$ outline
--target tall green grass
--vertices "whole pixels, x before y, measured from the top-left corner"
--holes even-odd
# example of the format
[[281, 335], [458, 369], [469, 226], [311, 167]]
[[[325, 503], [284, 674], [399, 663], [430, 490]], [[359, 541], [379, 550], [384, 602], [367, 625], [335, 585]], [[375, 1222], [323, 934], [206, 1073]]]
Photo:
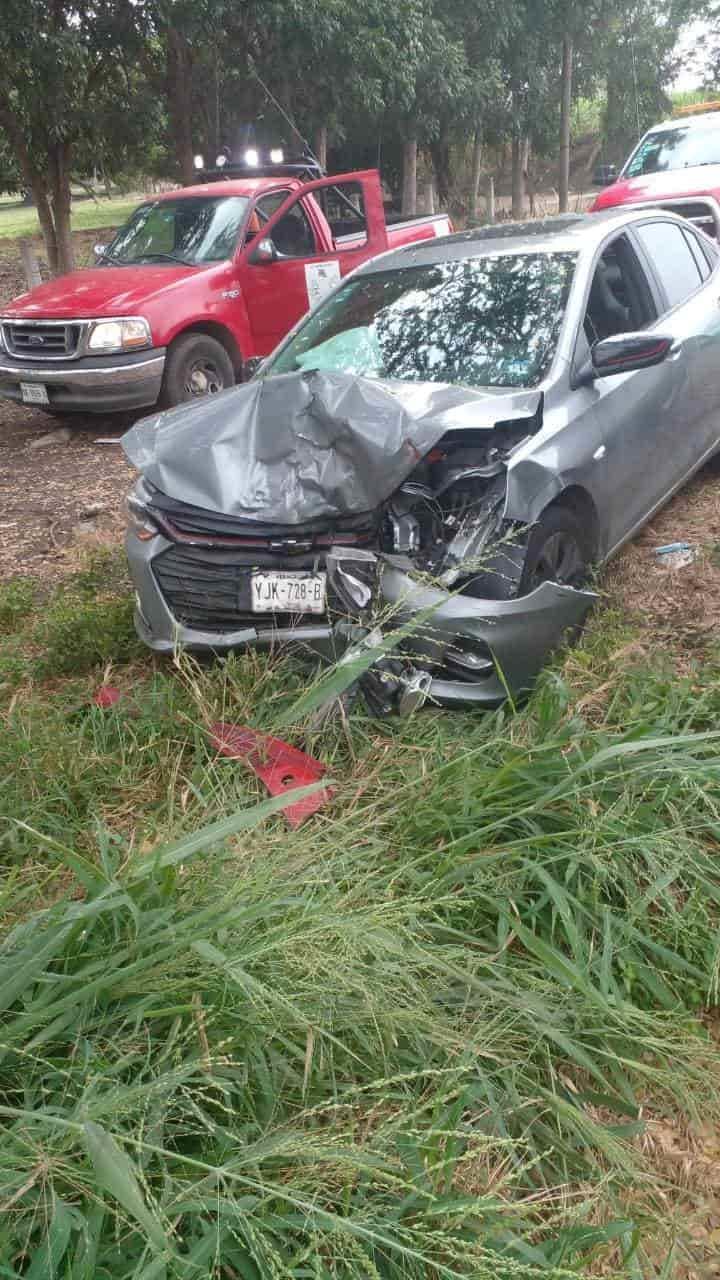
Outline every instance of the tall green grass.
[[[667, 1188], [642, 1155], [643, 1115], [717, 1118], [719, 1057], [698, 1015], [718, 998], [720, 878], [717, 870], [720, 670], [673, 684], [662, 667], [617, 673], [605, 725], [592, 728], [574, 709], [573, 691], [554, 668], [517, 715], [422, 713], [407, 723], [370, 721], [358, 712], [318, 733], [300, 713], [307, 671], [292, 661], [254, 656], [208, 666], [115, 666], [124, 699], [108, 712], [89, 705], [89, 693], [100, 672], [38, 684], [49, 658], [30, 597], [21, 592], [12, 608], [17, 636], [32, 636], [36, 649], [19, 682], [8, 683], [0, 749], [0, 850], [4, 936], [0, 957], [0, 1276], [81, 1278], [220, 1277], [477, 1277], [484, 1280], [602, 1274], [659, 1277], [674, 1240], [681, 1261], [686, 1247], [681, 1228], [667, 1222]], [[206, 726], [217, 717], [283, 730], [327, 760], [336, 791], [334, 803], [293, 835], [240, 764], [212, 755]], [[83, 617], [86, 599], [81, 582], [70, 595]], [[600, 666], [597, 638], [584, 652]]]

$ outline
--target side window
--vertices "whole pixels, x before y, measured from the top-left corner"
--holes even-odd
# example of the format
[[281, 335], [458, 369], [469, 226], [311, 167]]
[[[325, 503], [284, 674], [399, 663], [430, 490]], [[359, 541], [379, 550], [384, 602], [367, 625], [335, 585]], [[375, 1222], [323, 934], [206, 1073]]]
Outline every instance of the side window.
[[705, 281], [711, 273], [712, 268], [700, 242], [697, 237], [693, 232], [686, 230], [684, 234], [689, 246], [702, 280]]
[[583, 327], [585, 336], [589, 345], [611, 336], [644, 328], [656, 319], [656, 312], [649, 286], [636, 254], [625, 235], [620, 235], [604, 250], [597, 264], [591, 284]]
[[258, 198], [248, 220], [244, 236], [244, 243], [248, 243], [260, 232], [265, 224], [290, 194], [288, 190], [270, 192]]
[[285, 258], [301, 258], [313, 256], [317, 252], [315, 236], [301, 201], [297, 200], [273, 228], [271, 233], [273, 242], [278, 253]]
[[670, 222], [656, 221], [635, 228], [636, 233], [647, 253], [663, 285], [670, 309], [679, 304], [698, 288], [701, 282], [700, 272], [682, 229], [679, 225]]
[[362, 184], [355, 182], [345, 182], [326, 187], [315, 193], [330, 228], [334, 249], [339, 252], [360, 247], [367, 243], [367, 222]]

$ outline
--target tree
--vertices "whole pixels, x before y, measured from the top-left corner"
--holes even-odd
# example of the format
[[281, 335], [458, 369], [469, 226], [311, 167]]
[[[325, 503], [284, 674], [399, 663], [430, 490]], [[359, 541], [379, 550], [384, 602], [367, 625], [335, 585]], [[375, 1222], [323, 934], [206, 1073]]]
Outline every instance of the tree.
[[0, 126], [25, 185], [32, 190], [52, 272], [71, 270], [74, 262], [70, 223], [71, 177], [76, 151], [87, 133], [89, 121], [97, 118], [99, 104], [111, 103], [115, 116], [130, 108], [128, 79], [122, 72], [133, 45], [133, 30], [117, 18], [119, 12], [111, 0], [95, 0], [91, 3], [66, 3], [62, 0], [5, 0], [0, 28]]

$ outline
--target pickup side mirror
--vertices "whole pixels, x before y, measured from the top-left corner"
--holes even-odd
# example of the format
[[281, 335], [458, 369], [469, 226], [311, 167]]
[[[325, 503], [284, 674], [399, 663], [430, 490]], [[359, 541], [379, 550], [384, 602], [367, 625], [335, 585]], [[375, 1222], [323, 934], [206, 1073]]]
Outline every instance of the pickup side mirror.
[[104, 256], [107, 250], [107, 244], [98, 243], [93, 246], [93, 251], [96, 257], [100, 257]]
[[269, 264], [277, 260], [279, 255], [274, 243], [271, 238], [263, 238], [258, 243], [251, 255], [250, 260], [250, 264]]
[[604, 187], [612, 184], [618, 179], [617, 166], [613, 164], [599, 165], [595, 170], [593, 174], [592, 182], [594, 186]]

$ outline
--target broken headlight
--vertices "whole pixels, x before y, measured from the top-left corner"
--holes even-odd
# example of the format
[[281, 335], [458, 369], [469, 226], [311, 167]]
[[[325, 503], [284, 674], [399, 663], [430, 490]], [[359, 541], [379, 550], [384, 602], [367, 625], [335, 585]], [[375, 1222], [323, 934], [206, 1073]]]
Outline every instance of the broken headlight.
[[326, 567], [328, 578], [334, 594], [352, 615], [363, 614], [372, 604], [376, 589], [378, 565], [377, 557], [373, 553], [362, 549], [336, 546], [330, 549], [326, 556]]
[[145, 505], [136, 495], [131, 493], [127, 499], [126, 506], [128, 517], [128, 526], [138, 539], [142, 541], [148, 541], [157, 535], [160, 531], [152, 519]]

